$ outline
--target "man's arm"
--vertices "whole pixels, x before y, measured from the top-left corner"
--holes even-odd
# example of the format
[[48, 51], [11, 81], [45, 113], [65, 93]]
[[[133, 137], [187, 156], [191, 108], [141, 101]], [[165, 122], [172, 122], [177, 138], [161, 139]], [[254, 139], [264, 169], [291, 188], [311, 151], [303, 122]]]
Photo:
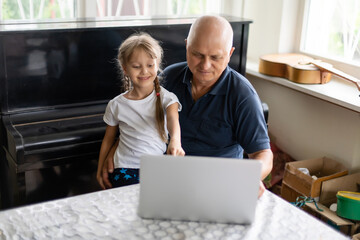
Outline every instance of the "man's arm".
[[113, 157], [116, 150], [118, 144], [118, 140], [117, 140], [110, 150], [109, 153], [104, 161], [103, 166], [102, 164], [101, 179], [105, 188], [104, 189], [112, 188], [112, 185], [109, 179], [109, 173], [112, 173], [114, 170], [114, 157]]
[[266, 178], [271, 171], [273, 166], [273, 154], [271, 150], [269, 149], [265, 149], [254, 153], [248, 154], [249, 158], [251, 159], [258, 160], [262, 162], [262, 166], [261, 177], [262, 180]]
[[[266, 178], [271, 171], [273, 166], [273, 154], [271, 150], [269, 149], [265, 149], [254, 153], [248, 154], [249, 158], [252, 159], [261, 161], [262, 163], [261, 178], [262, 180]], [[258, 197], [260, 198], [264, 192], [265, 191], [265, 187], [261, 180], [260, 182], [260, 186], [259, 193]]]
[[102, 173], [101, 175], [102, 181], [106, 189], [111, 188], [112, 188], [112, 185], [109, 179], [109, 173], [112, 173], [114, 170], [114, 159], [113, 157], [117, 147], [119, 143], [119, 140], [117, 140], [113, 145], [110, 150], [102, 166]]
[[107, 157], [111, 154], [115, 153], [111, 151], [117, 132], [118, 127], [116, 126], [112, 126], [108, 125], [101, 145], [99, 157], [97, 172], [97, 180], [102, 189], [106, 188], [103, 181], [103, 175], [102, 177], [103, 169], [104, 165], [107, 165], [106, 162]]

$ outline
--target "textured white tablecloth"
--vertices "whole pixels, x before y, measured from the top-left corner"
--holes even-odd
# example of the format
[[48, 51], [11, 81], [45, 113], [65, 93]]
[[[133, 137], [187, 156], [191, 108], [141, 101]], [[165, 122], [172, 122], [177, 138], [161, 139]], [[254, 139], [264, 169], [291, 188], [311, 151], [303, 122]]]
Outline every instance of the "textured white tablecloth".
[[13, 209], [0, 212], [0, 239], [82, 239], [90, 240], [95, 239], [124, 239], [128, 240], [136, 239], [240, 239], [269, 240], [273, 239], [300, 240], [305, 239], [314, 240], [349, 239], [321, 222], [273, 194], [267, 191], [258, 202], [256, 211], [255, 222], [251, 225], [236, 225], [173, 221], [145, 220], [138, 217], [136, 213], [138, 201], [139, 185], [131, 186], [97, 192]]

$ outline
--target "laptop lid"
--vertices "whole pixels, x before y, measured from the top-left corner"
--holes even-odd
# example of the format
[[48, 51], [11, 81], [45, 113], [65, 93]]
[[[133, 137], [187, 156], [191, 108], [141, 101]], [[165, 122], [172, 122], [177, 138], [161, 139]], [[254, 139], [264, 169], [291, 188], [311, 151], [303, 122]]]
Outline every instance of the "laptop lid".
[[261, 165], [259, 161], [253, 160], [192, 156], [178, 157], [166, 155], [159, 156], [145, 156], [141, 157], [140, 171], [140, 190], [138, 211], [138, 215], [143, 218], [196, 221], [226, 223], [248, 224], [252, 222], [254, 218], [259, 188]]

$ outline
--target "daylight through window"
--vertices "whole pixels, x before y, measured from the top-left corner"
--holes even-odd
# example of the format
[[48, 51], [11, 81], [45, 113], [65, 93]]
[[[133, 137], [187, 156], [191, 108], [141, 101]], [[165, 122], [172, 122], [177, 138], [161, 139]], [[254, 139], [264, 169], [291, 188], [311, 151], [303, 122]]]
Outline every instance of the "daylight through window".
[[305, 20], [305, 24], [302, 42], [302, 51], [316, 55], [355, 65], [360, 65], [360, 0], [309, 0], [307, 6], [308, 15]]

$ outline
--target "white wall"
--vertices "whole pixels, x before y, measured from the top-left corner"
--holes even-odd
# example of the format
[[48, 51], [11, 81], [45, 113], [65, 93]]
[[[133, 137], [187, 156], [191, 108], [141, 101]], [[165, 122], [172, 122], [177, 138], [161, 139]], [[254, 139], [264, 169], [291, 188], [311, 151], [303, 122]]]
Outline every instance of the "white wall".
[[296, 0], [287, 1], [289, 0], [246, 0], [244, 6], [243, 17], [248, 18], [253, 20], [253, 24], [250, 25], [249, 43], [248, 56], [249, 60], [257, 61], [261, 55], [273, 53], [289, 52], [293, 52], [298, 45], [300, 33], [299, 29], [301, 29], [301, 20], [303, 5], [303, 3]]
[[297, 160], [315, 158], [325, 156], [329, 157], [343, 163], [350, 171], [360, 171], [360, 113], [355, 112], [325, 101], [268, 81], [254, 76], [246, 75], [256, 89], [262, 101], [266, 102], [269, 106], [269, 132], [272, 142], [285, 152]]
[[[273, 142], [284, 151], [297, 160], [314, 158], [326, 156], [341, 162], [352, 171], [360, 171], [360, 113], [355, 112], [322, 100], [254, 76], [247, 75], [249, 79], [257, 90], [261, 99], [269, 105], [269, 133]], [[244, 0], [236, 6], [231, 6], [226, 13], [253, 19], [250, 29], [248, 52], [248, 61], [257, 61], [261, 55], [270, 53], [287, 52], [294, 52], [298, 47], [301, 30], [304, 0]], [[242, 15], [237, 15], [239, 8]]]

